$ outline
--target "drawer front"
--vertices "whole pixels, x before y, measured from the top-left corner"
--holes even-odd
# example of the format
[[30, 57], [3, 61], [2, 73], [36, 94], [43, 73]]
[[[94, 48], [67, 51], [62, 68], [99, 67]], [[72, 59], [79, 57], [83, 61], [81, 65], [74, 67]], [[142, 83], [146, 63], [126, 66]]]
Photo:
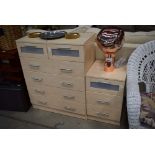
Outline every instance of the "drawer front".
[[47, 58], [47, 55], [46, 44], [42, 44], [26, 43], [17, 43], [17, 45], [18, 51], [20, 56], [28, 57], [41, 58]]
[[45, 97], [37, 95], [30, 94], [30, 99], [32, 104], [41, 106], [46, 107], [50, 107], [50, 105], [47, 97]]
[[41, 86], [45, 86], [45, 80], [46, 82], [45, 75], [47, 73], [36, 72], [28, 71], [24, 71], [24, 75], [27, 86], [36, 87]]
[[48, 47], [48, 53], [51, 59], [57, 59], [62, 60], [73, 61], [84, 62], [84, 51], [82, 46], [66, 45], [53, 45], [49, 44], [47, 45]]
[[81, 92], [77, 91], [69, 90], [58, 88], [50, 87], [46, 87], [46, 89], [48, 92], [48, 96], [50, 100], [55, 99], [57, 102], [60, 101], [71, 103], [78, 103], [85, 104], [85, 92]]
[[84, 63], [74, 62], [63, 61], [55, 60], [51, 60], [51, 63], [52, 61], [54, 67], [49, 70], [49, 73], [57, 74], [57, 75], [61, 76], [65, 75], [63, 76], [84, 76]]
[[92, 104], [87, 104], [87, 115], [92, 116], [98, 117], [99, 118], [111, 120], [116, 121], [120, 121], [121, 115], [121, 109], [114, 109], [116, 108], [111, 109], [107, 109], [103, 106], [101, 105], [95, 106]]
[[124, 84], [123, 82], [113, 81], [101, 79], [97, 79], [89, 77], [87, 77], [86, 80], [86, 88], [89, 92], [90, 89], [90, 91], [94, 91], [98, 92], [111, 94], [118, 95], [122, 95], [124, 90]]
[[110, 95], [105, 93], [96, 93], [87, 91], [86, 94], [87, 103], [92, 105], [95, 106], [101, 106], [108, 110], [113, 109], [120, 109], [122, 108], [123, 96]]
[[51, 71], [53, 67], [53, 63], [51, 61], [47, 60], [38, 59], [34, 58], [25, 58], [21, 57], [20, 59], [21, 61], [22, 67], [24, 70], [31, 71], [35, 71], [44, 72], [48, 73], [50, 69], [50, 71]]
[[56, 87], [61, 88], [72, 90], [86, 91], [85, 90], [85, 82], [84, 77], [72, 77], [60, 76], [48, 74], [45, 77], [45, 84], [48, 86], [52, 86]]
[[[53, 108], [61, 110], [68, 112], [73, 113], [84, 115], [86, 114], [86, 110], [85, 105], [77, 102], [76, 103], [72, 103], [64, 101], [58, 101], [56, 106], [53, 106]], [[52, 100], [51, 103], [53, 102]]]

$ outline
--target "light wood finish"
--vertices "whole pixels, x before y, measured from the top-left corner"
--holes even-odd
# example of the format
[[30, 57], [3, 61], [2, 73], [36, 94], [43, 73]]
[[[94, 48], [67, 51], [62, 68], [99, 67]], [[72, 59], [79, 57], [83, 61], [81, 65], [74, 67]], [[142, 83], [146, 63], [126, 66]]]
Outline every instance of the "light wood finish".
[[[62, 60], [71, 61], [84, 62], [84, 51], [83, 46], [68, 45], [59, 45], [51, 44], [49, 45], [48, 43], [48, 53], [50, 58], [53, 59]], [[55, 49], [64, 49], [75, 50], [79, 52], [79, 56], [76, 57], [72, 56], [68, 56], [56, 55], [52, 55], [52, 50]], [[68, 53], [70, 52], [69, 50]]]
[[[121, 82], [117, 81], [108, 80], [101, 78], [99, 78], [87, 77], [86, 84], [86, 90], [98, 92], [111, 94], [114, 95], [122, 95], [122, 94], [124, 91], [124, 86], [125, 82]], [[119, 88], [118, 92], [117, 90], [109, 90], [105, 88], [106, 89], [102, 88], [99, 88], [91, 87], [91, 82], [98, 82], [102, 84], [102, 83], [105, 84], [109, 84], [114, 85], [119, 87]]]
[[96, 60], [95, 62], [90, 69], [87, 74], [88, 77], [99, 78], [99, 79], [101, 78], [105, 80], [109, 80], [121, 82], [124, 82], [126, 78], [126, 66], [118, 68], [117, 68], [112, 72], [108, 73], [110, 72], [105, 72], [103, 66], [104, 68], [104, 61], [102, 60]]
[[29, 85], [35, 87], [40, 85], [43, 86], [49, 86], [63, 88], [67, 89], [74, 90], [84, 91], [85, 89], [85, 81], [84, 77], [74, 77], [76, 78], [71, 77], [61, 76], [61, 77], [54, 75], [45, 73], [37, 72], [25, 71], [24, 74], [25, 79], [28, 86]]
[[90, 104], [93, 106], [100, 106], [105, 108], [106, 109], [114, 109], [112, 108], [120, 109], [122, 106], [122, 100], [123, 100], [122, 96], [118, 96], [104, 93], [100, 93], [87, 91], [86, 93], [87, 99], [87, 105]]
[[[64, 39], [64, 38], [53, 40], [44, 40], [37, 38], [32, 38], [24, 37], [16, 41], [25, 79], [27, 86], [29, 94], [33, 107], [44, 110], [65, 114], [72, 116], [87, 119], [86, 112], [85, 79], [86, 74], [95, 59], [94, 34], [92, 33], [81, 33], [80, 38], [76, 39]], [[30, 46], [26, 48], [25, 47], [22, 53], [20, 48], [25, 46]], [[54, 51], [54, 54], [51, 53], [51, 49], [58, 49], [58, 51]], [[39, 49], [35, 49], [35, 47], [39, 48], [43, 48], [43, 52]], [[62, 49], [66, 49], [65, 51]], [[72, 53], [65, 53], [70, 52]]]
[[86, 42], [87, 44], [87, 42], [90, 38], [94, 36], [94, 33], [80, 33], [80, 37], [76, 39], [66, 39], [64, 38], [52, 40], [48, 40], [47, 43], [47, 44], [51, 45], [49, 44], [55, 44], [58, 45], [56, 44], [61, 45], [79, 45], [77, 46], [84, 45]]
[[95, 105], [95, 106], [91, 104], [87, 104], [87, 115], [92, 116], [94, 116], [100, 118], [111, 120], [120, 121], [121, 113], [121, 109], [113, 108], [105, 108], [105, 106], [101, 105]]
[[[47, 59], [48, 56], [47, 55], [46, 44], [42, 44], [30, 43], [17, 43], [17, 45], [19, 56], [33, 58]], [[32, 49], [28, 50], [28, 52], [22, 52], [21, 48], [25, 48], [23, 47], [33, 47], [35, 49], [36, 48], [40, 48], [44, 51], [41, 51], [44, 53], [36, 53], [38, 52], [34, 53], [32, 53], [34, 52], [30, 50]]]
[[53, 65], [53, 68], [49, 69], [49, 71], [47, 72], [54, 74], [55, 74], [59, 76], [63, 76], [63, 75], [75, 77], [77, 76], [79, 77], [83, 77], [85, 75], [84, 72], [84, 67], [83, 63], [72, 62], [66, 61], [50, 60]]
[[57, 113], [64, 115], [71, 116], [72, 117], [76, 117], [82, 119], [86, 120], [85, 119], [87, 118], [86, 115], [77, 114], [68, 112], [69, 111], [65, 111], [52, 108], [49, 108], [37, 105], [33, 105], [33, 108], [47, 111]]
[[110, 73], [104, 72], [103, 68], [104, 64], [105, 63], [101, 60], [96, 60], [95, 62], [89, 70], [86, 77], [86, 91], [87, 111], [88, 119], [91, 119], [108, 123], [115, 124], [119, 125], [120, 123], [121, 114], [123, 101], [124, 91], [125, 82], [126, 78], [126, 67], [119, 68], [114, 71], [115, 72]]

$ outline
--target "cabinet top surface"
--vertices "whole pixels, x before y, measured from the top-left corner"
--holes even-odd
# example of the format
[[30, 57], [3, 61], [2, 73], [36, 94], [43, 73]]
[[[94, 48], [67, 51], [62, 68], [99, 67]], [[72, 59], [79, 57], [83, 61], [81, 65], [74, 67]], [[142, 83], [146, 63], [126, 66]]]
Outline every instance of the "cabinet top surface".
[[121, 68], [117, 68], [112, 72], [105, 72], [104, 69], [104, 61], [102, 60], [96, 60], [94, 64], [92, 65], [87, 74], [87, 77], [100, 78], [102, 78], [108, 80], [112, 80], [124, 82], [126, 78], [126, 66], [120, 67]]
[[30, 38], [27, 36], [21, 38], [15, 41], [18, 43], [40, 43], [55, 44], [62, 44], [77, 45], [84, 45], [90, 38], [94, 36], [94, 33], [80, 33], [80, 37], [76, 39], [67, 39], [63, 38], [51, 40], [46, 40], [38, 38], [40, 37], [36, 38]]
[[53, 40], [49, 40], [48, 39], [47, 44], [63, 44], [78, 45], [83, 45], [95, 34], [93, 33], [80, 33], [80, 37], [76, 39], [70, 39], [62, 38]]

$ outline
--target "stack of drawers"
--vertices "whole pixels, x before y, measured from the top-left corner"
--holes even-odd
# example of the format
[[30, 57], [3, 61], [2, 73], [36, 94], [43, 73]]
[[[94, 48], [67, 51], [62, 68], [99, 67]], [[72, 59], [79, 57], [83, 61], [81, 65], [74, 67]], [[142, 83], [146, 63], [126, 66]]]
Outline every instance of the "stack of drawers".
[[95, 59], [94, 34], [90, 33], [80, 34], [80, 38], [72, 40], [68, 40], [63, 38], [49, 41], [42, 40], [38, 38], [32, 38], [24, 37], [16, 41], [20, 58], [30, 98], [34, 108], [60, 113], [68, 115], [82, 118], [86, 118], [85, 87], [85, 77], [86, 73], [94, 61]]
[[110, 73], [106, 72], [103, 71], [104, 62], [100, 60], [96, 60], [95, 62], [88, 72], [86, 78], [86, 91], [87, 107], [87, 111], [88, 119], [91, 119], [104, 122], [113, 124], [118, 125], [120, 125], [120, 121], [122, 108], [124, 89], [126, 76], [126, 67], [122, 67], [114, 70], [114, 71]]

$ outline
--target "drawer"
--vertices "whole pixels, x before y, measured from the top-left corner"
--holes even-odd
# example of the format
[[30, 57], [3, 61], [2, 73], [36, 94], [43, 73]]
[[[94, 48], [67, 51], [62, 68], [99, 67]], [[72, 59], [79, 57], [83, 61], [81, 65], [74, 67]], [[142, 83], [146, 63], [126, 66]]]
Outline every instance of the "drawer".
[[123, 95], [124, 87], [124, 82], [114, 81], [107, 80], [103, 79], [87, 77], [86, 80], [86, 90], [91, 91], [93, 91], [98, 92], [111, 94], [116, 95], [121, 95], [121, 96]]
[[50, 86], [59, 87], [57, 88], [62, 88], [66, 89], [73, 90], [85, 91], [85, 81], [84, 77], [73, 77], [59, 76], [50, 74], [46, 74], [44, 78], [45, 85]]
[[42, 44], [30, 43], [17, 43], [18, 53], [19, 51], [19, 56], [27, 57], [40, 58], [46, 58], [46, 59], [48, 58], [47, 53], [46, 44]]
[[21, 62], [23, 70], [32, 71], [46, 72], [49, 73], [47, 72], [52, 71], [53, 65], [53, 63], [51, 61], [47, 60], [38, 59], [34, 58], [26, 58], [20, 57]]
[[120, 121], [121, 115], [121, 109], [115, 108], [106, 109], [105, 106], [99, 105], [95, 105], [95, 106], [92, 104], [87, 104], [87, 115], [97, 117], [102, 119], [106, 119], [116, 121]]
[[50, 87], [46, 87], [46, 89], [48, 92], [49, 99], [51, 100], [55, 99], [57, 101], [62, 101], [72, 103], [78, 103], [85, 104], [85, 92], [81, 92], [77, 91], [69, 90], [58, 88]]
[[[73, 103], [69, 102], [63, 101], [59, 101], [55, 103], [58, 105], [52, 105], [53, 108], [58, 109], [63, 111], [67, 111], [67, 112], [79, 114], [84, 115], [86, 114], [86, 111], [85, 104], [78, 103], [78, 102], [75, 103], [71, 102]], [[53, 100], [51, 100], [51, 103], [53, 103]]]
[[32, 86], [28, 84], [27, 87], [29, 94], [41, 96], [46, 97], [48, 97], [49, 93], [48, 92], [48, 88], [47, 90], [46, 86], [40, 86], [40, 85], [33, 87]]
[[50, 107], [49, 102], [47, 97], [45, 97], [37, 95], [30, 94], [30, 99], [32, 104], [41, 106], [46, 107]]
[[62, 75], [69, 76], [84, 76], [84, 63], [76, 62], [61, 61], [57, 60], [49, 60], [53, 63], [53, 66], [55, 67], [51, 68], [52, 69], [47, 72], [51, 73], [56, 74], [60, 76], [64, 76]]
[[123, 96], [110, 95], [105, 93], [96, 93], [87, 91], [86, 94], [87, 103], [90, 104], [94, 105], [95, 106], [99, 106], [97, 105], [104, 107], [106, 108], [104, 109], [114, 109], [112, 108], [120, 109], [122, 108]]
[[71, 61], [84, 62], [84, 51], [83, 46], [67, 45], [59, 45], [53, 44], [49, 44], [47, 46], [48, 48], [48, 52], [49, 56], [51, 59], [64, 60]]
[[41, 86], [45, 86], [45, 81], [46, 81], [45, 77], [46, 73], [36, 72], [28, 71], [24, 71], [24, 75], [27, 86], [36, 87]]

